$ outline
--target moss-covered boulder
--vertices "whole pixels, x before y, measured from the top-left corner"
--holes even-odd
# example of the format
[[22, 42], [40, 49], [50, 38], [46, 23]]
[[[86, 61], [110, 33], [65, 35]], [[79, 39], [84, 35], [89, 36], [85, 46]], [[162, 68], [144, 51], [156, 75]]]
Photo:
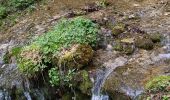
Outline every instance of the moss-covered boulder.
[[34, 76], [41, 71], [42, 71], [44, 66], [42, 64], [42, 57], [40, 53], [40, 49], [38, 45], [33, 44], [28, 46], [23, 47], [23, 49], [22, 49], [20, 54], [19, 55], [18, 60], [17, 58], [18, 66], [19, 70], [25, 75], [29, 77], [33, 77]]
[[111, 28], [113, 29], [111, 29], [114, 36], [116, 36], [124, 32], [126, 28], [125, 25], [126, 27], [126, 25], [122, 23], [120, 23], [116, 24], [116, 25]]
[[70, 70], [70, 68], [73, 69], [79, 69], [88, 64], [91, 59], [92, 59], [93, 55], [93, 50], [91, 46], [87, 45], [79, 44], [75, 44], [77, 45], [73, 45], [70, 50], [66, 50], [66, 51], [64, 50], [59, 57], [58, 64], [63, 66], [67, 66]]
[[149, 50], [153, 49], [154, 45], [154, 44], [150, 38], [146, 37], [147, 38], [143, 37], [138, 37], [140, 38], [136, 38], [135, 43], [135, 45], [136, 47], [144, 49]]
[[90, 79], [89, 74], [86, 70], [81, 70], [83, 71], [78, 72], [75, 78], [74, 79], [74, 83], [75, 81], [74, 86], [81, 91], [81, 93], [89, 95], [91, 94], [91, 90], [93, 85]]
[[161, 39], [164, 37], [159, 33], [153, 33], [149, 35], [151, 39], [154, 43], [161, 42]]
[[128, 43], [124, 43], [121, 41], [116, 41], [114, 46], [113, 49], [117, 51], [121, 52], [125, 54], [132, 54], [134, 52], [134, 48], [133, 44]]

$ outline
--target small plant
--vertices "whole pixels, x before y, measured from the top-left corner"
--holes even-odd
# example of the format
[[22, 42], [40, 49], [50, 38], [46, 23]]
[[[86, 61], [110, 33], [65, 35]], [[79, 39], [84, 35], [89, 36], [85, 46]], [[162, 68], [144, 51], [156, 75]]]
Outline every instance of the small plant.
[[1, 5], [0, 6], [0, 19], [2, 19], [6, 17], [7, 15], [7, 8]]
[[158, 76], [160, 77], [156, 77], [154, 78], [146, 84], [146, 89], [150, 91], [151, 92], [162, 92], [160, 91], [165, 92], [169, 92], [165, 89], [169, 86], [170, 86], [170, 76]]
[[23, 47], [17, 59], [19, 70], [25, 74], [23, 75], [29, 76], [27, 77], [31, 77], [35, 76], [38, 72], [44, 71], [42, 70], [46, 67], [42, 62], [42, 57], [40, 51], [39, 46], [38, 46], [35, 44], [31, 44], [31, 45]]
[[44, 54], [48, 54], [55, 53], [61, 50], [61, 49], [70, 47], [71, 45], [79, 43], [80, 44], [87, 44], [92, 46], [92, 47], [96, 46], [98, 39], [98, 26], [90, 20], [89, 19], [85, 19], [80, 17], [69, 20], [65, 20], [67, 19], [60, 20], [58, 24], [55, 26], [54, 30], [45, 34], [36, 40], [35, 43], [38, 43], [36, 44], [40, 45], [41, 49]]
[[71, 82], [75, 74], [75, 70], [74, 69], [72, 70], [68, 70], [68, 72], [62, 75], [61, 74], [57, 68], [51, 68], [51, 70], [49, 70], [49, 72], [50, 82], [52, 86], [58, 86], [62, 84], [63, 85], [67, 86], [72, 87], [72, 83]]
[[9, 5], [16, 9], [22, 10], [26, 8], [34, 3], [35, 3], [36, 0], [11, 0], [9, 3], [11, 4]]

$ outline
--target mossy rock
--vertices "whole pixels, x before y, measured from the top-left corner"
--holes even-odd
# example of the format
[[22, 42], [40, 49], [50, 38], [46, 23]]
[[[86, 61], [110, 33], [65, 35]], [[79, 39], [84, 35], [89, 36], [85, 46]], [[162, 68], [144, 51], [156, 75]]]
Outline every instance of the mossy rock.
[[125, 27], [126, 25], [122, 23], [120, 23], [116, 24], [116, 25], [112, 27], [112, 34], [115, 36], [117, 36], [125, 31], [126, 28]]
[[154, 43], [161, 42], [161, 39], [164, 37], [159, 33], [153, 33], [149, 35], [151, 39]]
[[144, 50], [149, 50], [153, 49], [154, 45], [154, 44], [150, 38], [146, 38], [142, 37], [144, 38], [137, 38], [135, 41], [135, 46], [139, 48], [146, 49]]
[[86, 70], [81, 70], [83, 71], [80, 71], [75, 75], [73, 85], [74, 87], [81, 91], [81, 93], [89, 95], [91, 94], [91, 90], [93, 86], [93, 85], [90, 79], [89, 74]]
[[92, 59], [94, 51], [93, 53], [93, 51], [92, 47], [88, 45], [78, 44], [77, 45], [73, 45], [70, 50], [66, 50], [66, 51], [64, 50], [59, 57], [58, 66], [62, 65], [65, 66], [66, 66], [70, 69], [79, 69], [88, 64], [91, 59]]
[[168, 89], [170, 86], [170, 76], [158, 76], [156, 77], [155, 77], [149, 81], [147, 83], [145, 87], [146, 89], [147, 90], [151, 92], [170, 92], [170, 90]]
[[131, 44], [126, 43], [122, 43], [119, 41], [117, 41], [114, 46], [114, 48], [113, 46], [114, 50], [119, 51], [125, 54], [132, 54], [134, 51], [134, 46]]
[[42, 57], [40, 51], [40, 49], [38, 45], [33, 44], [28, 46], [23, 47], [23, 49], [22, 49], [20, 54], [19, 55], [18, 60], [17, 58], [18, 66], [19, 70], [25, 75], [28, 77], [32, 77], [36, 75], [36, 73], [38, 73], [42, 71], [45, 66], [42, 65]]
[[114, 46], [113, 47], [114, 50], [119, 51], [123, 51], [123, 46], [120, 41], [116, 41]]

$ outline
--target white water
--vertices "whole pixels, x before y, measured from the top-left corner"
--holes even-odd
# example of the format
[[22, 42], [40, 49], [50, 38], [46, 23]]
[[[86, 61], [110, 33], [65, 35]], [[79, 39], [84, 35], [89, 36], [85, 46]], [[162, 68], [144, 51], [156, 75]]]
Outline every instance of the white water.
[[117, 67], [125, 65], [127, 61], [127, 59], [122, 57], [118, 57], [120, 58], [115, 59], [113, 62], [109, 61], [103, 64], [105, 65], [102, 65], [106, 68], [103, 70], [98, 71], [96, 80], [95, 81], [94, 87], [92, 89], [92, 99], [90, 100], [109, 100], [109, 96], [107, 95], [105, 95], [101, 94], [101, 89], [105, 81], [110, 74], [110, 73], [114, 71], [114, 69], [118, 68]]

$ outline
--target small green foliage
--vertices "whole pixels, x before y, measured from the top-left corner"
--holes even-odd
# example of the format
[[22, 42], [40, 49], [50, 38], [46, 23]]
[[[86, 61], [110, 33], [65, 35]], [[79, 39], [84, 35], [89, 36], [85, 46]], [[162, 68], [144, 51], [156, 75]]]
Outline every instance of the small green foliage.
[[91, 21], [91, 20], [79, 17], [77, 18], [76, 18], [69, 20], [64, 19], [59, 21], [59, 22], [52, 31], [45, 34], [36, 40], [35, 42], [41, 46], [41, 49], [44, 54], [56, 53], [57, 52], [61, 49], [64, 48], [71, 46], [73, 44], [79, 43], [80, 44], [87, 44], [93, 46], [93, 47], [96, 46], [98, 38], [97, 31], [98, 33], [98, 28], [96, 24]]
[[170, 76], [159, 76], [154, 78], [146, 84], [146, 89], [150, 91], [151, 92], [159, 92], [157, 91], [162, 92], [160, 91], [166, 92], [167, 90], [166, 89], [169, 85], [170, 87]]
[[0, 19], [5, 18], [7, 15], [7, 8], [1, 5], [0, 6]]
[[50, 72], [47, 73], [49, 73], [50, 81], [51, 85], [54, 86], [59, 86], [60, 82], [60, 75], [59, 71], [55, 68], [50, 68], [52, 69], [48, 71]]
[[154, 33], [150, 34], [150, 36], [151, 40], [155, 43], [160, 42], [163, 36], [159, 33]]
[[86, 70], [82, 70], [80, 73], [81, 76], [79, 77], [82, 78], [82, 82], [80, 84], [79, 88], [83, 94], [84, 93], [90, 94], [92, 86], [92, 83], [89, 77], [89, 75], [87, 71]]
[[[19, 68], [25, 75], [30, 76], [32, 75], [33, 76], [38, 72], [43, 70], [46, 66], [44, 65], [47, 63], [52, 63], [51, 61], [54, 56], [62, 52], [60, 50], [67, 49], [75, 44], [85, 44], [93, 46], [93, 47], [96, 46], [98, 39], [98, 26], [90, 20], [79, 17], [77, 18], [76, 18], [69, 20], [64, 19], [59, 21], [55, 28], [51, 31], [44, 34], [36, 39], [29, 45], [24, 47], [22, 50], [18, 59], [18, 65]], [[63, 78], [65, 82], [67, 81], [66, 78], [67, 77]]]
[[67, 86], [72, 87], [72, 83], [71, 82], [73, 78], [73, 77], [75, 74], [75, 70], [74, 69], [72, 70], [67, 70], [69, 71], [62, 75], [61, 74], [57, 68], [51, 68], [49, 71], [50, 82], [52, 86], [58, 86], [62, 84], [63, 85]]
[[10, 0], [9, 4], [11, 4], [9, 5], [15, 9], [22, 10], [26, 8], [34, 3], [35, 3], [36, 0]]
[[162, 100], [169, 100], [170, 98], [170, 96], [164, 95], [162, 98]]
[[19, 56], [17, 59], [19, 70], [24, 73], [24, 75], [28, 76], [29, 77], [35, 76], [36, 74], [37, 73], [43, 71], [43, 70], [46, 66], [42, 63], [42, 59], [40, 51], [39, 46], [35, 45], [37, 44], [33, 44], [28, 46], [23, 47]]
[[112, 28], [112, 32], [114, 36], [117, 36], [125, 31], [126, 27], [127, 26], [123, 23], [119, 23], [114, 26], [110, 28]]

